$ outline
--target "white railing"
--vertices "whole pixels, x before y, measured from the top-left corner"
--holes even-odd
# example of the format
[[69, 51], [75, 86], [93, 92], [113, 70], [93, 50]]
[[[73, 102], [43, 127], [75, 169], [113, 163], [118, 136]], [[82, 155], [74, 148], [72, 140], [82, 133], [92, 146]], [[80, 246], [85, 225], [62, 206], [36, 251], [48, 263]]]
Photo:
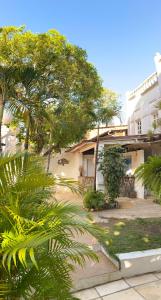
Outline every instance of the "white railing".
[[127, 94], [127, 96], [128, 100], [132, 99], [134, 97], [138, 94], [142, 94], [151, 87], [156, 84], [158, 80], [157, 75], [157, 73], [155, 72], [153, 73], [147, 78], [136, 88]]

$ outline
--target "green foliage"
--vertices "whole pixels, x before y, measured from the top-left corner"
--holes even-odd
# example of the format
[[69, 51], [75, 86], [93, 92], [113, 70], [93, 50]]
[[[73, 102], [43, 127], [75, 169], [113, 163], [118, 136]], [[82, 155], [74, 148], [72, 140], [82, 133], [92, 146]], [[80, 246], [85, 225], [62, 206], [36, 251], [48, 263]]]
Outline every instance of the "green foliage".
[[68, 203], [58, 202], [53, 199], [52, 191], [57, 184], [68, 187], [78, 192], [78, 188], [75, 183], [70, 180], [60, 179], [45, 173], [42, 161], [36, 157], [23, 153], [25, 154], [6, 155], [0, 157], [0, 251], [1, 255], [0, 274], [0, 293], [3, 299], [54, 299], [58, 300], [67, 299], [73, 299], [70, 291], [72, 286], [72, 282], [70, 277], [70, 273], [73, 269], [75, 264], [83, 265], [85, 262], [85, 258], [97, 260], [97, 256], [93, 252], [88, 246], [75, 240], [76, 234], [88, 232], [101, 240], [105, 237], [105, 232], [96, 225], [94, 225], [87, 218], [87, 214], [75, 206]]
[[122, 178], [123, 178], [125, 171], [125, 164], [124, 159], [122, 153], [124, 152], [123, 148], [119, 147], [111, 147], [106, 149], [104, 149], [102, 153], [100, 153], [100, 165], [99, 169], [100, 169], [104, 177], [104, 181], [105, 187], [109, 200], [110, 203], [114, 203], [119, 195], [120, 187]]
[[101, 95], [96, 106], [95, 112], [96, 114], [96, 119], [97, 125], [99, 125], [104, 122], [107, 126], [111, 120], [115, 117], [119, 117], [121, 108], [121, 105], [119, 101], [118, 100], [119, 97], [118, 94], [117, 94], [111, 90], [103, 88]]
[[105, 204], [105, 196], [101, 191], [97, 191], [89, 190], [85, 193], [83, 201], [84, 205], [85, 208], [90, 209], [97, 209], [95, 210], [103, 209]]
[[[94, 110], [102, 91], [102, 84], [96, 70], [92, 64], [87, 61], [87, 53], [81, 48], [71, 44], [67, 41], [65, 37], [55, 30], [51, 30], [40, 34], [25, 30], [25, 27], [2, 27], [0, 33], [0, 92], [3, 96], [3, 106], [0, 102], [0, 123], [2, 118], [4, 105], [6, 109], [10, 109], [19, 120], [19, 124], [24, 126], [24, 140], [26, 134], [26, 149], [30, 139], [35, 145], [36, 152], [41, 152], [43, 146], [47, 146], [51, 143], [59, 147], [65, 147], [71, 143], [79, 141], [87, 130], [92, 126], [95, 119]], [[23, 134], [23, 129], [20, 133]], [[49, 132], [52, 134], [45, 134]]]
[[[108, 230], [108, 234], [107, 239], [105, 245], [104, 243], [105, 248], [107, 247], [109, 253], [114, 256], [118, 253], [124, 253], [136, 251], [141, 251], [160, 248], [161, 246], [161, 218], [147, 218], [141, 219], [140, 218], [133, 220], [121, 219], [109, 220], [108, 225], [107, 223], [106, 229]], [[105, 228], [105, 223], [104, 226]]]
[[149, 190], [153, 192], [155, 196], [159, 199], [161, 199], [161, 156], [151, 156], [153, 157], [149, 157], [147, 161], [139, 166], [135, 172], [135, 176], [139, 179], [143, 181], [143, 183]]

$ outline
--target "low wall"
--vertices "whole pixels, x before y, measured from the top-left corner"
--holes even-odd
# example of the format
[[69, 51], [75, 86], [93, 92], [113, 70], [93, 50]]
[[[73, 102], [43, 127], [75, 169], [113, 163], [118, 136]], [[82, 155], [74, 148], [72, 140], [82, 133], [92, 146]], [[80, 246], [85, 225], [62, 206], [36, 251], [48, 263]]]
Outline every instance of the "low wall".
[[157, 249], [154, 249], [150, 250], [140, 251], [125, 253], [117, 254], [117, 256], [120, 262], [121, 273], [123, 277], [128, 277], [143, 274], [152, 272], [157, 271], [161, 271], [161, 248]]
[[73, 291], [76, 291], [84, 289], [93, 287], [97, 285], [118, 280], [122, 278], [131, 277], [143, 274], [154, 272], [161, 272], [161, 248], [157, 249], [143, 251], [139, 251], [126, 253], [117, 253], [118, 260], [110, 256], [104, 248], [104, 247], [99, 244], [96, 244], [91, 247], [97, 254], [100, 250], [106, 258], [111, 261], [111, 262], [115, 267], [115, 271], [111, 272], [107, 269], [107, 272], [98, 275], [98, 274], [84, 278], [79, 279], [74, 285]]

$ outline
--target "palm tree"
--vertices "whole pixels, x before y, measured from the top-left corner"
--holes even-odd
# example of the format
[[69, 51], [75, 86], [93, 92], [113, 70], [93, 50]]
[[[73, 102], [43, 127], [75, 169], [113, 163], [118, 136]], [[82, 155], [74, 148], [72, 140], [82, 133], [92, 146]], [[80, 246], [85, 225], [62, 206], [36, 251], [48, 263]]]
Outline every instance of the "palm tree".
[[0, 62], [0, 154], [2, 151], [2, 124], [5, 107], [10, 92], [13, 87], [14, 83], [15, 71], [15, 67], [8, 66], [5, 64]]
[[18, 68], [17, 69], [15, 75], [15, 85], [9, 98], [8, 101], [7, 109], [15, 116], [15, 115], [20, 117], [23, 121], [25, 126], [25, 134], [24, 149], [28, 151], [29, 145], [29, 143], [31, 128], [35, 126], [35, 113], [37, 116], [41, 106], [41, 114], [42, 112], [42, 107], [39, 93], [38, 88], [38, 81], [40, 81], [40, 74], [37, 72], [33, 66], [22, 66]]
[[100, 240], [105, 239], [105, 231], [100, 228], [87, 219], [87, 215], [80, 208], [67, 203], [54, 201], [52, 192], [56, 185], [66, 186], [72, 189], [72, 191], [78, 192], [78, 188], [76, 184], [69, 180], [56, 178], [46, 173], [42, 166], [42, 161], [34, 156], [24, 153], [25, 154], [5, 155], [0, 156], [0, 253], [1, 257], [0, 274], [0, 296], [3, 299], [55, 299], [59, 300], [66, 299], [74, 299], [70, 291], [72, 284], [70, 273], [74, 268], [75, 264], [83, 265], [86, 258], [97, 260], [97, 256], [88, 246], [75, 240], [74, 236], [79, 232], [82, 234], [88, 232]]
[[141, 180], [142, 180], [144, 185], [150, 190], [152, 191], [157, 198], [161, 199], [161, 156], [151, 156], [153, 157], [149, 157], [147, 161], [139, 166], [135, 172], [136, 177]]
[[98, 160], [99, 145], [100, 135], [100, 128], [101, 124], [106, 124], [107, 127], [114, 117], [118, 117], [120, 120], [121, 122], [120, 112], [121, 106], [118, 100], [118, 95], [114, 92], [110, 90], [104, 88], [102, 91], [101, 98], [99, 99], [95, 113], [96, 124], [97, 128], [97, 136], [96, 140], [95, 157], [95, 161], [94, 180], [94, 189], [96, 192], [96, 179]]

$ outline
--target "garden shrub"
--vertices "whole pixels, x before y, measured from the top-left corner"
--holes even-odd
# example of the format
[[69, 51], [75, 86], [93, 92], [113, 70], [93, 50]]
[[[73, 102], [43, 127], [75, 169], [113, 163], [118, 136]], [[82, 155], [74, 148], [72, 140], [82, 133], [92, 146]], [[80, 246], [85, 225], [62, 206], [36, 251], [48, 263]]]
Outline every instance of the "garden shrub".
[[100, 163], [100, 167], [99, 169], [102, 173], [104, 177], [104, 180], [105, 190], [107, 194], [109, 203], [110, 204], [112, 208], [115, 203], [116, 205], [116, 200], [120, 193], [120, 188], [122, 181], [122, 179], [125, 174], [125, 161], [123, 155], [124, 149], [120, 147], [116, 146], [115, 147], [111, 147], [106, 149], [105, 148], [101, 154], [100, 152], [100, 159], [101, 159]]
[[105, 205], [105, 197], [104, 193], [100, 191], [89, 190], [85, 193], [83, 201], [84, 205], [85, 208], [90, 209], [103, 209]]

